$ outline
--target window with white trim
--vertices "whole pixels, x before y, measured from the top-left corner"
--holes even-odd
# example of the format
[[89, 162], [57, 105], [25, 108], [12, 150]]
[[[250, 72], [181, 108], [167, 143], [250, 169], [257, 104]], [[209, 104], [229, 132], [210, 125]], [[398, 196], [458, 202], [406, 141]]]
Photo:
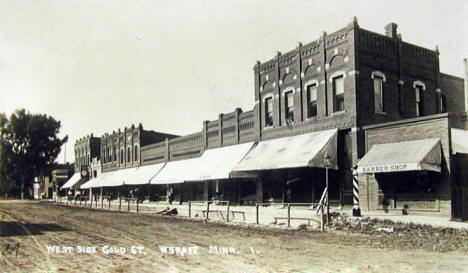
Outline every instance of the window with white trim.
[[447, 111], [446, 106], [446, 96], [444, 94], [440, 94], [440, 111], [441, 113], [445, 113]]
[[128, 163], [131, 162], [131, 148], [129, 147], [127, 147], [127, 161]]
[[424, 115], [424, 99], [423, 90], [423, 86], [417, 85], [415, 85], [415, 112], [417, 117], [420, 116]]
[[138, 145], [135, 145], [134, 148], [134, 161], [138, 161]]
[[270, 97], [265, 99], [265, 127], [269, 127], [273, 126], [273, 97]]
[[309, 118], [317, 116], [317, 85], [315, 82], [314, 84], [308, 85], [307, 88], [307, 117]]
[[124, 151], [123, 147], [120, 151], [120, 163], [123, 164], [124, 162]]
[[291, 91], [287, 92], [286, 92], [284, 96], [285, 98], [285, 108], [286, 120], [288, 124], [290, 124], [294, 122], [294, 101], [293, 92]]
[[342, 75], [340, 76], [334, 77], [332, 81], [333, 94], [334, 98], [334, 107], [333, 111], [336, 112], [344, 111], [345, 110], [344, 103], [344, 76]]
[[385, 111], [384, 97], [383, 86], [384, 79], [380, 76], [374, 75], [373, 79], [374, 83], [374, 109], [375, 113], [384, 113]]

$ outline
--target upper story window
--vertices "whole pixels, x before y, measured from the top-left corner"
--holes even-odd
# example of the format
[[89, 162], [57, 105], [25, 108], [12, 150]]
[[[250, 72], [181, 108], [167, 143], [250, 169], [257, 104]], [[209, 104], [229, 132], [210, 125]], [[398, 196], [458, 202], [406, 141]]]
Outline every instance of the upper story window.
[[134, 148], [134, 161], [138, 161], [138, 145], [135, 145]]
[[294, 121], [294, 101], [293, 94], [295, 94], [291, 91], [285, 93], [285, 107], [286, 119], [287, 123], [293, 123]]
[[332, 84], [334, 100], [334, 112], [338, 112], [343, 111], [345, 110], [344, 103], [344, 76], [342, 75], [340, 76], [334, 77], [332, 80]]
[[103, 148], [103, 159], [104, 163], [107, 163], [107, 149], [105, 148]]
[[419, 84], [415, 84], [414, 86], [415, 94], [415, 110], [416, 116], [423, 116], [424, 114], [424, 96], [423, 92], [425, 88], [424, 86]]
[[120, 163], [123, 164], [124, 162], [124, 149], [121, 149], [120, 152]]
[[440, 111], [441, 113], [445, 113], [447, 111], [446, 106], [446, 96], [443, 94], [441, 94], [440, 97]]
[[385, 113], [385, 108], [383, 83], [386, 81], [385, 75], [377, 71], [376, 72], [372, 72], [371, 77], [373, 79], [374, 83], [374, 112], [377, 113]]
[[307, 116], [308, 118], [317, 116], [317, 84], [314, 84], [307, 86]]
[[269, 127], [273, 126], [273, 97], [270, 97], [265, 99], [265, 127]]
[[116, 147], [114, 145], [113, 150], [113, 161], [116, 161], [117, 159]]
[[131, 151], [130, 147], [127, 147], [127, 162], [131, 162]]

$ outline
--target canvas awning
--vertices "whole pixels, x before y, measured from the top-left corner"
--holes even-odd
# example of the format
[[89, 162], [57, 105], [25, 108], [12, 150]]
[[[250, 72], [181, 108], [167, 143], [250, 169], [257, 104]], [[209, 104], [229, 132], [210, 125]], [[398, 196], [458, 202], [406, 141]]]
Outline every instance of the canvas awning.
[[165, 163], [157, 163], [159, 164], [148, 165], [139, 167], [133, 174], [132, 176], [128, 177], [127, 178], [124, 182], [125, 185], [136, 185], [149, 184], [151, 179], [157, 175], [161, 170], [164, 167]]
[[459, 129], [455, 128], [452, 128], [451, 131], [452, 149], [452, 153], [455, 154], [455, 153], [468, 154], [468, 130]]
[[65, 189], [71, 188], [72, 187], [78, 183], [82, 178], [80, 173], [79, 172], [75, 172], [72, 177], [60, 188], [60, 190]]
[[200, 158], [192, 158], [183, 160], [167, 162], [163, 169], [154, 177], [150, 180], [150, 184], [169, 184], [182, 183], [196, 171], [197, 166], [199, 166]]
[[384, 144], [375, 144], [358, 163], [358, 173], [375, 173], [426, 170], [430, 171], [441, 172], [441, 152], [440, 139], [437, 138], [427, 139]]
[[337, 147], [337, 129], [328, 130], [287, 137], [264, 141], [259, 142], [244, 158], [244, 159], [232, 169], [237, 172], [289, 168], [298, 167], [325, 167], [324, 162], [324, 157], [327, 153], [330, 157], [330, 168], [338, 170], [336, 153]]
[[124, 185], [124, 182], [128, 180], [129, 182], [131, 178], [134, 175], [137, 168], [128, 168], [126, 169], [120, 169], [109, 173], [110, 175], [105, 178], [102, 184], [102, 187], [111, 187], [120, 186]]
[[103, 184], [105, 180], [111, 176], [112, 176], [113, 173], [109, 173], [100, 173], [96, 178], [92, 178], [87, 182], [82, 185], [81, 185], [80, 189], [98, 188], [102, 187]]
[[93, 188], [93, 184], [94, 185], [98, 183], [98, 178], [93, 178], [91, 179], [85, 183], [80, 186], [80, 189], [86, 189]]
[[233, 169], [235, 165], [239, 163], [246, 155], [253, 146], [255, 142], [251, 142], [242, 144], [229, 146], [219, 148], [206, 150], [201, 157], [196, 163], [196, 168], [185, 179], [185, 181], [199, 181], [221, 179], [226, 179], [230, 178], [230, 173]]

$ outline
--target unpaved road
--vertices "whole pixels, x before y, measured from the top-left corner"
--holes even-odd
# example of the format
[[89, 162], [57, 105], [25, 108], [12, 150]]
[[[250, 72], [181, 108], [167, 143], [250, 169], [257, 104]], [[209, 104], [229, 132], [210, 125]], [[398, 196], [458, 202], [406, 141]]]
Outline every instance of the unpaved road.
[[[0, 248], [4, 252], [6, 245], [13, 246], [20, 242], [18, 254], [5, 252], [0, 263], [0, 272], [465, 272], [468, 267], [468, 252], [452, 252], [444, 253], [422, 250], [404, 251], [392, 249], [369, 248], [357, 240], [355, 235], [337, 232], [263, 230], [237, 227], [228, 227], [218, 224], [189, 221], [149, 215], [141, 215], [66, 207], [48, 203], [4, 201], [0, 203]], [[193, 247], [184, 256], [161, 252], [160, 246], [199, 247], [195, 255]], [[230, 247], [234, 254], [210, 253], [210, 246]], [[104, 254], [109, 250], [107, 246], [126, 250], [123, 254]], [[48, 252], [47, 246], [58, 246], [63, 253]], [[82, 246], [89, 247], [90, 252], [96, 247], [95, 253], [78, 253]]]

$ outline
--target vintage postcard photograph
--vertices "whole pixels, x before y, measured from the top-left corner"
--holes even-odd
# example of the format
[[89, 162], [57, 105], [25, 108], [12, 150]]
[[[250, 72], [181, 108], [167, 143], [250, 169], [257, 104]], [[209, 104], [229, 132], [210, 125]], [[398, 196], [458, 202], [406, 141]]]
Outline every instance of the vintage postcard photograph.
[[227, 272], [231, 273], [382, 272], [468, 272], [468, 2], [461, 0], [440, 1], [430, 0], [398, 1], [236, 0], [66, 0], [0, 0], [0, 272]]

